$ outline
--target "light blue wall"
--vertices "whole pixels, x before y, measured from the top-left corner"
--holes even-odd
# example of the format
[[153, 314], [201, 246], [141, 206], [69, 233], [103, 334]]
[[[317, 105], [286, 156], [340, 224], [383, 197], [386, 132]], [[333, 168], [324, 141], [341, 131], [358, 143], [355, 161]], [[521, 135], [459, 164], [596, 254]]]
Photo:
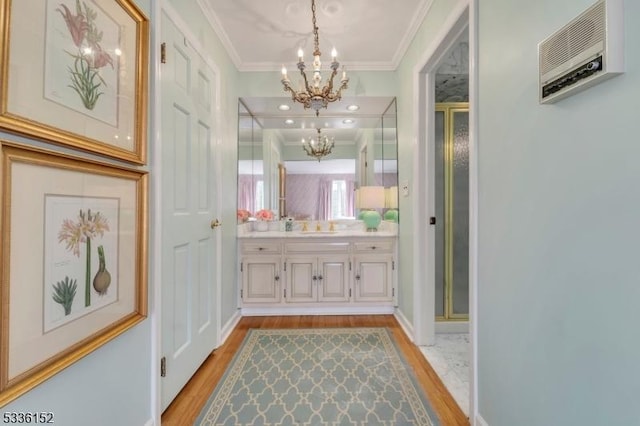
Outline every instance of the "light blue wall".
[[640, 190], [640, 144], [638, 140], [638, 100], [640, 96], [640, 1], [625, 0], [626, 74], [550, 106], [537, 104], [537, 44], [595, 2], [591, 0], [496, 0], [479, 3], [479, 287], [478, 343], [479, 347], [479, 412], [490, 426], [591, 425], [623, 426], [640, 424], [637, 402], [640, 391], [640, 308]]
[[[79, 426], [143, 425], [151, 419], [150, 361], [151, 357], [151, 322], [147, 319], [73, 364], [12, 402], [2, 407], [1, 412], [38, 412], [45, 411], [53, 413], [55, 424], [69, 426]], [[0, 139], [12, 141], [78, 155], [78, 152], [7, 133], [0, 132]], [[135, 0], [145, 15], [150, 16], [150, 0]], [[89, 158], [99, 158], [89, 154], [82, 154]]]
[[413, 180], [415, 150], [414, 141], [415, 134], [414, 99], [417, 88], [414, 85], [414, 68], [421, 61], [425, 60], [424, 55], [433, 43], [443, 24], [451, 14], [458, 2], [449, 0], [434, 0], [433, 4], [410, 45], [397, 70], [398, 88], [397, 94], [398, 132], [398, 166], [399, 182], [409, 181], [409, 197], [399, 196], [399, 209], [401, 217], [399, 224], [399, 283], [398, 295], [399, 309], [409, 322], [413, 323], [414, 313], [414, 286], [423, 284], [416, 283], [413, 272], [414, 264], [413, 260], [414, 254], [413, 246], [415, 237], [413, 207], [416, 200], [415, 194], [416, 184]]

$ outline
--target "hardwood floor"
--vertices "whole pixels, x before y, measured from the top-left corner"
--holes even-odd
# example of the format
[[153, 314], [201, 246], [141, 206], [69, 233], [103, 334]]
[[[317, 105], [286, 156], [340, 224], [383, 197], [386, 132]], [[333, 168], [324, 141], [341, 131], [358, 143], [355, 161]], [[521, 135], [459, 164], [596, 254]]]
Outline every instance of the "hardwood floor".
[[225, 343], [209, 356], [163, 414], [162, 419], [162, 426], [173, 426], [192, 425], [241, 344], [249, 328], [292, 328], [335, 327], [388, 327], [392, 332], [407, 361], [412, 367], [442, 425], [447, 426], [469, 425], [468, 419], [460, 409], [420, 351], [408, 338], [393, 315], [359, 315], [355, 316], [289, 316], [243, 317]]

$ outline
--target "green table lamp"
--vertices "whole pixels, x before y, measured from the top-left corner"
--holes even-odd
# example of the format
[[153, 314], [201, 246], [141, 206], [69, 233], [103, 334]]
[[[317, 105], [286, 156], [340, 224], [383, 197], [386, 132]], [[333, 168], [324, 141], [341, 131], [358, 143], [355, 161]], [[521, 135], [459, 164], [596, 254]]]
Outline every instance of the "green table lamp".
[[383, 186], [364, 186], [359, 188], [359, 208], [362, 210], [359, 216], [364, 223], [368, 231], [376, 231], [382, 219], [381, 215], [376, 209], [384, 208], [385, 204], [385, 191]]

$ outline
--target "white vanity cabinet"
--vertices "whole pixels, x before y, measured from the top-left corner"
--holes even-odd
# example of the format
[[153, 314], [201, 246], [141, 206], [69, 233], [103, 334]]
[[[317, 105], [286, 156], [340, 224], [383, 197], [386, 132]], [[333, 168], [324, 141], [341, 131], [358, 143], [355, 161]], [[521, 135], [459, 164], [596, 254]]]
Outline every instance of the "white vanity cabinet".
[[328, 240], [318, 241], [298, 240], [290, 241], [283, 241], [284, 249], [284, 267], [286, 271], [286, 286], [285, 299], [286, 303], [309, 302], [348, 302], [350, 285], [349, 275], [350, 257], [350, 242], [341, 240]]
[[348, 302], [350, 286], [349, 273], [349, 258], [344, 256], [330, 256], [308, 257], [293, 255], [285, 258], [286, 280], [287, 292], [285, 292], [285, 299], [287, 303], [308, 302]]
[[388, 302], [393, 301], [395, 295], [394, 282], [393, 278], [395, 266], [393, 241], [385, 240], [372, 240], [370, 241], [356, 242], [354, 245], [354, 298], [356, 302]]
[[395, 268], [396, 236], [381, 236], [371, 237], [366, 234], [360, 237], [336, 236], [291, 236], [281, 231], [280, 237], [266, 238], [240, 238], [241, 307], [244, 315], [260, 315], [305, 314], [392, 313], [395, 305]]
[[244, 303], [252, 304], [271, 303], [276, 303], [280, 302], [282, 293], [281, 261], [281, 244], [271, 241], [257, 241], [255, 242], [247, 242], [241, 246], [242, 261], [240, 266], [240, 270], [242, 278], [241, 297]]

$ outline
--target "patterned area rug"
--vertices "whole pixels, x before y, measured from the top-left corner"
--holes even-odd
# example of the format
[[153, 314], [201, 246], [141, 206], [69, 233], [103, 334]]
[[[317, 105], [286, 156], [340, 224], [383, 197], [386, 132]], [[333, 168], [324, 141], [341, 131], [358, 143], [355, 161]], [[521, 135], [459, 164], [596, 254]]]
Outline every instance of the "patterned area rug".
[[404, 360], [389, 331], [384, 328], [327, 328], [323, 329], [253, 329], [249, 331], [240, 349], [196, 421], [196, 425], [385, 425], [438, 425], [437, 417], [433, 413], [412, 372]]

